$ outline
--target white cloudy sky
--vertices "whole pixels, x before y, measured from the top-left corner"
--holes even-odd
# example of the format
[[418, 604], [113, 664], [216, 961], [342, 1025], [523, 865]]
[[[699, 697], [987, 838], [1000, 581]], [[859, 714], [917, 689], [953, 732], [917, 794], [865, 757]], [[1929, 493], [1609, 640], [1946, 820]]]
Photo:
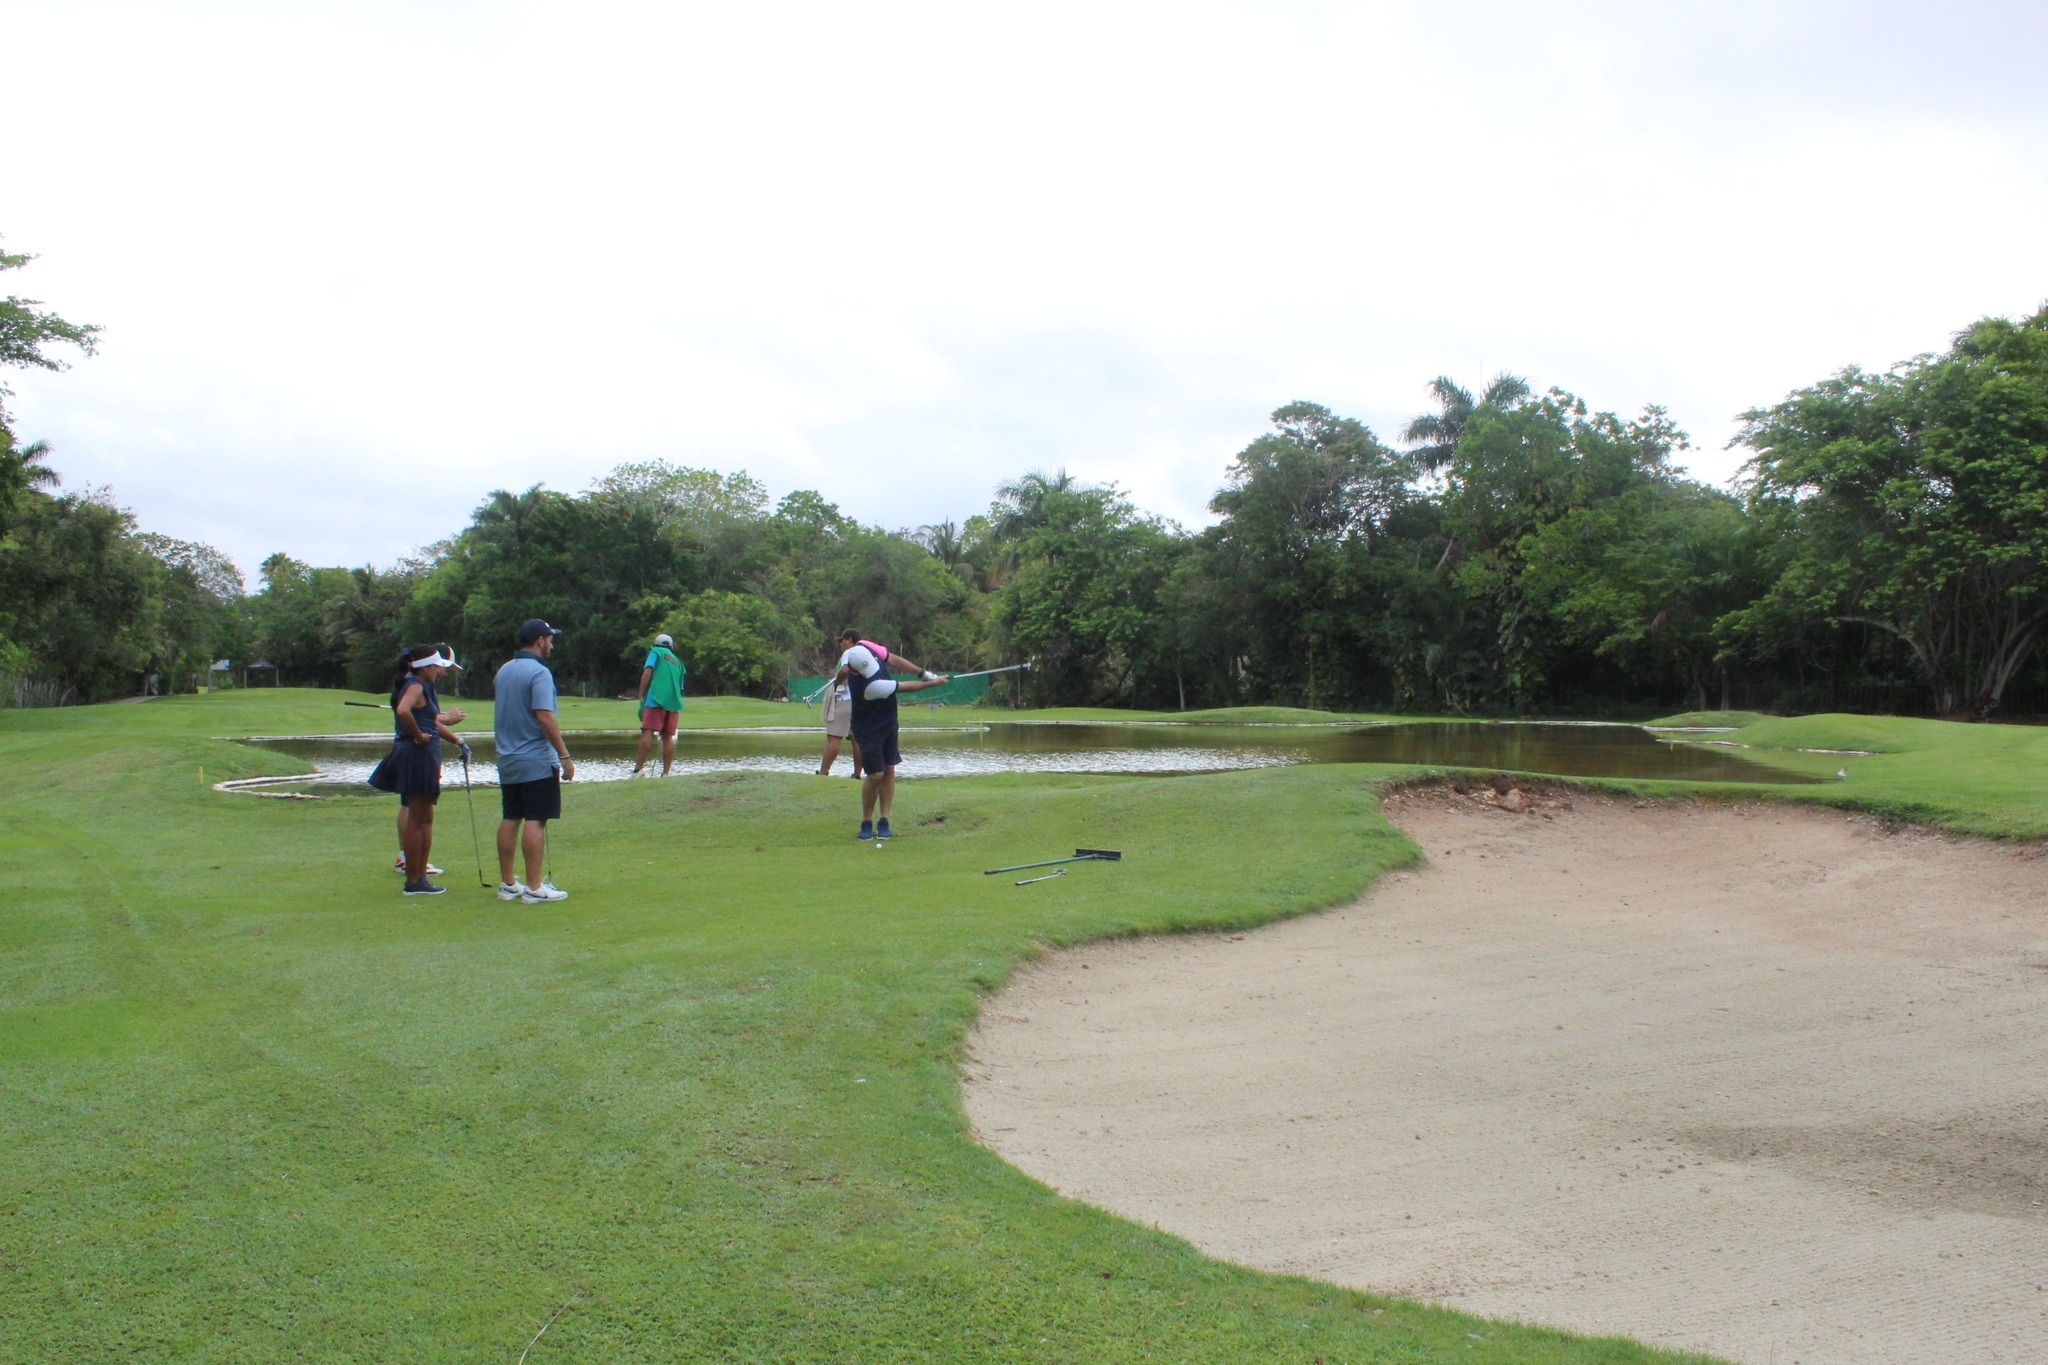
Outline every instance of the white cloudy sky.
[[9, 128], [0, 162], [0, 241], [40, 257], [0, 285], [107, 329], [101, 354], [60, 375], [15, 375], [17, 428], [51, 441], [68, 485], [109, 484], [147, 528], [220, 545], [250, 571], [275, 548], [321, 563], [383, 563], [459, 528], [488, 490], [536, 483], [575, 492], [619, 461], [654, 457], [755, 473], [776, 493], [813, 486], [865, 521], [901, 528], [982, 510], [995, 484], [1033, 466], [1123, 483], [1144, 507], [1195, 525], [1227, 462], [1282, 402], [1310, 398], [1395, 436], [1439, 372], [1477, 383], [1505, 368], [1624, 412], [1661, 402], [1696, 436], [1695, 472], [1725, 478], [1735, 414], [1853, 362], [1876, 367], [1934, 348], [1976, 316], [2032, 312], [2048, 295], [2042, 243], [2048, 219], [2048, 7], [2033, 3], [1320, 3], [738, 4], [0, 0]]

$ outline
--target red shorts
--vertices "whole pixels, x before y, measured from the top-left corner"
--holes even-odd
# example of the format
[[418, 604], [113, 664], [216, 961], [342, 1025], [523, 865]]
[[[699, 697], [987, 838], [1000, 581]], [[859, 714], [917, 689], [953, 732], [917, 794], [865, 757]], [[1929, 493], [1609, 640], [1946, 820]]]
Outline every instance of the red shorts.
[[676, 735], [680, 713], [653, 706], [648, 706], [642, 709], [640, 729], [644, 732], [659, 732], [664, 738], [672, 738]]

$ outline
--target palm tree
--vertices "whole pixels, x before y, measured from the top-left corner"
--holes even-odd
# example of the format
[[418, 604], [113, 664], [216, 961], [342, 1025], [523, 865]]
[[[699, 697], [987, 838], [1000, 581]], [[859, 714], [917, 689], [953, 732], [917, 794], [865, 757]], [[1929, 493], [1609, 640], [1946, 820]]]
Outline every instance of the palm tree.
[[958, 525], [950, 519], [943, 522], [919, 528], [912, 537], [947, 568], [951, 570], [962, 561], [964, 549]]
[[1409, 456], [1424, 473], [1434, 473], [1450, 464], [1456, 452], [1457, 443], [1471, 417], [1484, 408], [1506, 408], [1530, 396], [1532, 391], [1525, 379], [1503, 372], [1490, 381], [1478, 399], [1447, 376], [1436, 377], [1428, 386], [1440, 409], [1438, 413], [1421, 415], [1409, 422], [1402, 432], [1402, 440], [1410, 445]]
[[31, 488], [60, 485], [61, 481], [59, 474], [45, 462], [52, 451], [47, 441], [39, 439], [19, 449], [18, 458], [21, 464], [20, 481], [24, 487]]
[[0, 534], [5, 534], [20, 499], [30, 491], [61, 483], [59, 475], [45, 461], [51, 450], [46, 441], [38, 440], [24, 447], [16, 447], [13, 442], [13, 433], [0, 421]]
[[1051, 495], [1077, 490], [1077, 480], [1063, 468], [1050, 477], [1038, 470], [1029, 471], [1016, 481], [998, 486], [993, 531], [997, 540], [1014, 541], [1045, 522], [1045, 503]]

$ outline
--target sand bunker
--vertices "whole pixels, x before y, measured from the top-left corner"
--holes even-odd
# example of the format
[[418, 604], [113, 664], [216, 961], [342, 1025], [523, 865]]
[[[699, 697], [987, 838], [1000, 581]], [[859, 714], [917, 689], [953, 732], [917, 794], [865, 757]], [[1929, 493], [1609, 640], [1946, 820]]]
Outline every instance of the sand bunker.
[[1061, 1192], [1176, 1233], [1229, 1260], [1597, 1334], [1619, 1334], [1764, 1365], [2048, 1360], [2048, 866], [2040, 851], [1886, 831], [1866, 819], [1779, 806], [1652, 805], [1540, 796], [1528, 814], [1438, 788], [1397, 796], [1387, 811], [1426, 850], [1427, 865], [1388, 878], [1353, 907], [1247, 934], [1111, 943], [1059, 955], [1027, 970], [987, 1008], [973, 1040], [965, 1100], [978, 1137]]

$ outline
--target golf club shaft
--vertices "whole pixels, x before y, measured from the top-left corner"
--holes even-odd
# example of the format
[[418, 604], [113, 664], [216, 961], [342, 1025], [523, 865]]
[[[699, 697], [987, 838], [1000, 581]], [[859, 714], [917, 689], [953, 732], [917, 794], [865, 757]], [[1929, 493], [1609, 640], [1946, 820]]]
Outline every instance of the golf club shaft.
[[947, 675], [952, 680], [956, 680], [981, 676], [987, 676], [1028, 669], [1032, 666], [1028, 662], [1016, 665]]
[[476, 820], [469, 758], [466, 752], [462, 757], [464, 776], [464, 787], [467, 800], [469, 817], [472, 828], [473, 846], [480, 887], [488, 888], [489, 883], [485, 880], [481, 858], [480, 841]]
[[388, 704], [368, 703], [353, 701], [345, 701], [343, 705], [373, 709], [389, 710], [392, 708]]

